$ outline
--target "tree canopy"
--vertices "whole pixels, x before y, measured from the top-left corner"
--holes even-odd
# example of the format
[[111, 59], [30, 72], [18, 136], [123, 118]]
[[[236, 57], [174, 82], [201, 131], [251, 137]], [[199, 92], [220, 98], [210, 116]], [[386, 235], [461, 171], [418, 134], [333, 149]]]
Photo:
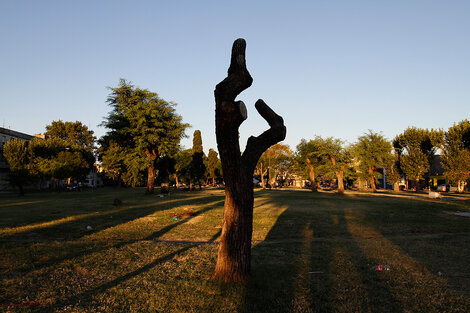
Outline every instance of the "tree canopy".
[[301, 141], [296, 147], [296, 152], [294, 156], [294, 164], [296, 171], [296, 173], [302, 177], [308, 177], [311, 187], [311, 191], [317, 191], [317, 178], [321, 172], [322, 167], [322, 160], [320, 150], [321, 140], [318, 136], [315, 139], [307, 141], [306, 139], [301, 139]]
[[18, 186], [20, 193], [20, 195], [24, 195], [24, 191], [23, 186], [28, 182], [30, 177], [29, 172], [30, 164], [30, 156], [28, 150], [28, 143], [22, 140], [14, 139], [9, 141], [4, 145], [3, 150], [3, 154], [8, 163], [10, 167], [10, 170], [8, 174], [8, 180], [12, 186]]
[[386, 168], [388, 164], [392, 161], [391, 149], [392, 149], [391, 143], [384, 137], [381, 134], [370, 131], [359, 137], [356, 143], [352, 147], [352, 153], [356, 160], [360, 176], [368, 179], [373, 192], [377, 191], [375, 182], [376, 170], [379, 167]]
[[331, 137], [324, 139], [318, 137], [317, 139], [318, 154], [321, 160], [324, 165], [324, 171], [336, 177], [338, 193], [343, 195], [344, 191], [344, 175], [345, 171], [351, 162], [351, 158], [350, 151], [344, 147], [344, 142], [339, 139]]
[[418, 181], [424, 178], [426, 173], [428, 173], [434, 155], [440, 141], [440, 136], [437, 131], [412, 127], [408, 127], [403, 133], [398, 135], [394, 140], [394, 147], [399, 155], [401, 168], [409, 179], [416, 181], [416, 188], [419, 189], [419, 185]]
[[219, 161], [218, 157], [218, 153], [214, 150], [213, 149], [209, 149], [208, 160], [208, 167], [207, 165], [208, 171], [208, 175], [212, 180], [212, 185], [215, 186], [216, 172], [217, 165]]
[[198, 183], [201, 189], [201, 180], [203, 179], [206, 169], [204, 162], [204, 155], [202, 143], [202, 138], [200, 130], [195, 130], [193, 136], [193, 143], [191, 160], [190, 167], [190, 174], [191, 178], [190, 185], [190, 189], [192, 190], [193, 183]]
[[60, 139], [70, 146], [74, 146], [76, 145], [80, 147], [85, 148], [91, 151], [94, 149], [94, 145], [95, 139], [93, 131], [89, 130], [87, 126], [78, 121], [74, 122], [70, 122], [68, 121], [64, 122], [60, 120], [58, 121], [52, 121], [51, 124], [46, 126], [45, 137]]
[[467, 183], [470, 178], [470, 122], [466, 119], [449, 128], [447, 132], [444, 133], [442, 148], [443, 153], [441, 162], [446, 171], [445, 174], [450, 181], [457, 184], [459, 192], [463, 191], [463, 189], [467, 184]]
[[189, 125], [182, 122], [182, 118], [175, 110], [176, 103], [166, 101], [160, 98], [157, 93], [135, 87], [124, 79], [121, 79], [117, 88], [109, 88], [111, 92], [107, 100], [112, 109], [102, 125], [109, 129], [105, 136], [100, 140], [102, 147], [101, 152], [104, 156], [112, 141], [122, 149], [124, 156], [124, 167], [123, 178], [133, 185], [137, 184], [142, 171], [147, 169], [147, 193], [153, 193], [156, 167], [156, 159], [173, 155], [178, 149], [181, 138], [185, 136], [184, 131]]

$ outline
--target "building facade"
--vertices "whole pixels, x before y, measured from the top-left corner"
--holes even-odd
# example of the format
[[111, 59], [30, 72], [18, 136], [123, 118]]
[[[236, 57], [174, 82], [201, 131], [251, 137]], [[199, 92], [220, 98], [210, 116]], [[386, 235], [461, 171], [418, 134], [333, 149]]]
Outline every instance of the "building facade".
[[5, 144], [9, 141], [13, 139], [23, 140], [27, 141], [31, 140], [34, 136], [23, 133], [16, 131], [0, 127], [0, 191], [6, 190], [10, 187], [7, 180], [7, 174], [9, 170], [9, 165], [6, 160], [3, 154], [3, 148]]

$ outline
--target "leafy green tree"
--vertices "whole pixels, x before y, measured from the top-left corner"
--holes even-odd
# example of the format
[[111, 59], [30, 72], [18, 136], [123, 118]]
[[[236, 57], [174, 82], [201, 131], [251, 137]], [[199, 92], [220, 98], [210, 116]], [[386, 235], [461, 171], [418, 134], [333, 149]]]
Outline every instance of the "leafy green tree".
[[121, 177], [125, 171], [125, 153], [122, 148], [114, 141], [110, 141], [107, 149], [103, 151], [101, 158], [102, 158], [102, 165], [105, 170], [106, 175], [112, 179], [116, 183], [120, 183]]
[[268, 168], [268, 163], [269, 161], [265, 153], [263, 153], [260, 157], [255, 168], [255, 174], [259, 175], [260, 177], [261, 185], [263, 189], [266, 189], [266, 176], [268, 172], [269, 166]]
[[344, 148], [344, 142], [339, 139], [337, 139], [330, 137], [323, 139], [321, 137], [317, 137], [318, 144], [317, 146], [319, 150], [319, 156], [322, 158], [325, 165], [325, 171], [332, 173], [336, 178], [338, 186], [338, 194], [344, 194], [344, 180], [345, 172], [351, 161], [351, 156], [348, 149]]
[[157, 159], [173, 155], [177, 150], [181, 139], [184, 135], [184, 131], [189, 125], [182, 122], [182, 117], [176, 113], [175, 108], [176, 104], [159, 98], [157, 94], [146, 89], [137, 88], [122, 78], [117, 88], [109, 88], [111, 92], [106, 102], [113, 108], [102, 125], [110, 129], [100, 141], [103, 153], [109, 146], [109, 142], [113, 141], [122, 148], [125, 154], [124, 161], [126, 169], [123, 176], [124, 180], [134, 186], [138, 183], [140, 172], [147, 169], [147, 193], [153, 193], [156, 171]]
[[56, 137], [43, 140], [35, 138], [31, 140], [29, 145], [30, 155], [32, 162], [30, 170], [33, 174], [36, 174], [45, 179], [52, 179], [59, 189], [58, 182], [62, 180], [69, 180], [72, 178], [83, 179], [88, 173], [95, 162], [95, 158], [92, 152], [88, 148], [84, 148], [77, 145], [71, 147], [68, 142]]
[[9, 165], [10, 166], [8, 175], [8, 179], [10, 183], [13, 187], [17, 186], [19, 190], [20, 195], [23, 196], [24, 194], [24, 190], [23, 186], [30, 180], [29, 169], [30, 158], [29, 157], [27, 142], [22, 140], [13, 139], [4, 144], [3, 150], [3, 154]]
[[443, 153], [441, 162], [445, 170], [445, 174], [450, 181], [458, 185], [458, 192], [462, 192], [467, 184], [470, 177], [470, 122], [466, 119], [449, 128], [447, 132], [446, 131], [443, 138], [442, 151]]
[[215, 186], [216, 172], [217, 164], [219, 160], [218, 158], [218, 154], [215, 150], [211, 149], [209, 149], [208, 160], [208, 177], [212, 179], [212, 185]]
[[428, 172], [436, 150], [440, 141], [440, 137], [439, 132], [432, 130], [416, 128], [417, 127], [408, 127], [404, 132], [396, 137], [394, 141], [396, 146], [399, 151], [401, 168], [406, 175], [408, 179], [415, 181], [417, 191], [420, 188], [419, 181], [425, 178], [425, 176]]
[[174, 176], [177, 188], [179, 188], [180, 184], [180, 182], [184, 181], [189, 184], [190, 180], [190, 166], [192, 158], [192, 149], [187, 149], [185, 150], [181, 150], [176, 153], [174, 157], [175, 159], [175, 169]]
[[376, 193], [376, 185], [375, 180], [378, 167], [386, 168], [392, 160], [391, 151], [392, 147], [389, 141], [380, 134], [369, 130], [369, 132], [359, 137], [356, 143], [352, 147], [352, 153], [357, 162], [358, 172], [364, 177], [368, 179], [371, 186], [372, 191]]
[[270, 186], [274, 186], [278, 176], [281, 172], [285, 171], [289, 160], [293, 153], [288, 145], [278, 143], [268, 148], [261, 156], [256, 167], [256, 171], [260, 174], [262, 173], [261, 178], [263, 189], [265, 189], [265, 180], [264, 176], [268, 174]]
[[192, 158], [190, 166], [191, 179], [190, 186], [190, 190], [192, 190], [193, 182], [198, 183], [200, 189], [201, 187], [201, 181], [203, 178], [206, 168], [204, 162], [204, 155], [202, 143], [202, 139], [200, 130], [195, 130], [193, 136]]
[[393, 184], [394, 191], [399, 191], [399, 183], [403, 176], [403, 172], [401, 168], [401, 164], [400, 162], [402, 149], [399, 143], [395, 138], [392, 143], [393, 147], [393, 156], [392, 160], [388, 165], [386, 169], [387, 180]]
[[302, 139], [300, 143], [296, 147], [296, 151], [294, 156], [294, 160], [295, 168], [296, 173], [302, 177], [308, 177], [310, 182], [312, 191], [316, 192], [318, 188], [316, 180], [322, 165], [322, 160], [320, 151], [320, 147], [321, 143], [318, 137], [313, 140], [308, 140]]
[[67, 122], [60, 121], [52, 121], [52, 123], [46, 126], [45, 136], [51, 138], [56, 138], [60, 139], [66, 143], [69, 147], [77, 146], [92, 151], [94, 148], [94, 143], [96, 138], [93, 136], [94, 132], [88, 129], [89, 128], [78, 121], [74, 122], [65, 121]]

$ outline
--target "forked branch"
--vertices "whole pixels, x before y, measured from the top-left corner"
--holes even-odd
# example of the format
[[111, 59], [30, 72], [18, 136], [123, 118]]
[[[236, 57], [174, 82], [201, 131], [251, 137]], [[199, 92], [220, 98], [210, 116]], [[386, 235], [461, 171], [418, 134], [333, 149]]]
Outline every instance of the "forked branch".
[[260, 115], [267, 121], [270, 126], [270, 128], [257, 137], [251, 136], [248, 140], [246, 148], [242, 156], [242, 159], [246, 166], [254, 168], [262, 153], [271, 146], [285, 139], [286, 133], [286, 128], [284, 125], [283, 118], [275, 113], [263, 100], [259, 99], [256, 103], [255, 106]]

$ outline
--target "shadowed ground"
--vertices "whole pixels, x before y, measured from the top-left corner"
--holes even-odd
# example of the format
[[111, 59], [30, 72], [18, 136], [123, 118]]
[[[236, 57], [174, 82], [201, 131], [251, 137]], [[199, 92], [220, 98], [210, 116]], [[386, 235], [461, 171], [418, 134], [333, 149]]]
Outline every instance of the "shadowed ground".
[[[176, 192], [165, 198], [143, 195], [143, 190], [108, 190], [93, 192], [27, 195], [23, 198], [0, 197], [0, 312], [43, 312], [142, 312], [151, 311], [174, 312], [435, 312], [466, 312], [470, 310], [470, 272], [467, 265], [470, 254], [470, 219], [451, 214], [458, 211], [469, 212], [469, 199], [464, 196], [457, 200], [431, 201], [423, 197], [391, 197], [387, 195], [349, 194], [342, 197], [335, 194], [277, 190], [256, 192], [253, 242], [252, 279], [248, 284], [220, 284], [208, 280], [214, 268], [223, 210], [224, 191], [215, 189], [195, 192]], [[390, 271], [373, 271], [375, 265], [389, 265]], [[123, 206], [112, 206], [115, 198], [122, 199]]]

